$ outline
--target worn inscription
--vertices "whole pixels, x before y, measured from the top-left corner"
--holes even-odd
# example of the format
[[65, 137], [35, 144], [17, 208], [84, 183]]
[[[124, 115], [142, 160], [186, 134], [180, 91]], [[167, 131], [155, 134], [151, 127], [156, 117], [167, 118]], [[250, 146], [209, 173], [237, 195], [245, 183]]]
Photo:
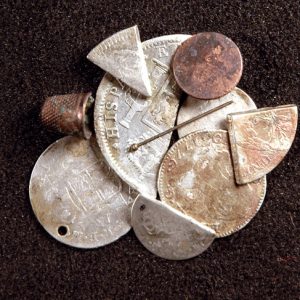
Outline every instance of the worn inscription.
[[155, 197], [157, 193], [157, 175], [160, 163], [169, 145], [171, 134], [165, 136], [141, 147], [136, 152], [129, 152], [128, 150], [132, 143], [136, 143], [165, 130], [173, 126], [175, 121], [179, 102], [180, 90], [176, 84], [170, 69], [170, 63], [173, 55], [179, 44], [189, 36], [183, 35], [173, 35], [153, 39], [143, 43], [143, 50], [145, 54], [149, 77], [151, 82], [152, 93], [152, 97], [145, 97], [127, 86], [123, 85], [110, 75], [106, 74], [101, 82], [97, 93], [95, 105], [95, 129], [98, 142], [107, 161], [123, 180], [144, 194]]
[[266, 178], [238, 187], [235, 183], [229, 147], [227, 132], [222, 130], [218, 131], [204, 132], [196, 132], [186, 136], [173, 145], [164, 158], [159, 173], [158, 188], [161, 199], [176, 209], [194, 218], [198, 221], [214, 229], [218, 236], [226, 236], [238, 230], [247, 224], [257, 211], [261, 205], [264, 198], [266, 186]]
[[[102, 246], [112, 242], [129, 231], [130, 227], [129, 217], [131, 205], [137, 193], [124, 184], [104, 160], [94, 138], [90, 141], [72, 137], [66, 137], [51, 145], [41, 156], [35, 166], [30, 179], [30, 198], [33, 209], [39, 221], [50, 234], [63, 243], [76, 247], [85, 248], [90, 248]], [[115, 106], [111, 103], [106, 106], [113, 112]]]

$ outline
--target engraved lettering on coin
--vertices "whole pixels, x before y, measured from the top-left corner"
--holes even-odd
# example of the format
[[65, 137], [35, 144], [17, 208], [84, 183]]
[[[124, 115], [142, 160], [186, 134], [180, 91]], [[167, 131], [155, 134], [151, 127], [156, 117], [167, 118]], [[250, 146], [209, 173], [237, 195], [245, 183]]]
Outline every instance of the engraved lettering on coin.
[[[220, 237], [229, 235], [245, 226], [254, 216], [259, 209], [263, 201], [266, 190], [266, 178], [264, 177], [256, 181], [240, 186], [236, 185], [234, 175], [230, 153], [228, 137], [228, 132], [219, 129], [218, 131], [196, 132], [189, 134], [174, 144], [164, 157], [159, 173], [158, 186], [159, 193], [162, 200], [164, 202], [201, 223], [215, 230], [217, 236]], [[171, 169], [169, 167], [170, 161], [176, 161], [176, 165]], [[167, 184], [172, 177], [172, 185]], [[180, 158], [178, 157], [179, 149], [181, 154]], [[186, 148], [187, 143], [190, 147]]]
[[[127, 151], [131, 145], [142, 141], [173, 126], [175, 122], [179, 101], [180, 91], [170, 71], [170, 64], [172, 56], [179, 44], [186, 39], [189, 35], [172, 35], [152, 39], [143, 43], [143, 50], [145, 54], [147, 66], [152, 88], [152, 97], [145, 98], [108, 74], [106, 74], [101, 82], [97, 92], [95, 104], [95, 128], [97, 140], [106, 159], [111, 167], [116, 171], [119, 176], [131, 186], [142, 193], [156, 198], [157, 190], [157, 175], [160, 163], [169, 146], [171, 134], [166, 135], [141, 147], [135, 152]], [[105, 117], [113, 108], [114, 118], [109, 119]]]
[[29, 189], [30, 199], [33, 210], [39, 221], [49, 234], [61, 242], [71, 246], [82, 248], [91, 248], [103, 246], [116, 240], [130, 230], [130, 207], [137, 193], [119, 179], [112, 169], [107, 165], [94, 138], [89, 141], [70, 136], [61, 139], [49, 146], [39, 158], [32, 172]]
[[237, 183], [241, 184], [253, 181], [265, 175], [275, 168], [280, 163], [287, 153], [291, 146], [295, 136], [297, 125], [298, 114], [296, 105], [284, 105], [273, 108], [264, 108], [243, 113], [233, 113], [228, 116], [229, 132], [231, 148], [232, 152], [234, 169]]
[[224, 96], [213, 101], [209, 100], [204, 100], [200, 101], [190, 96], [185, 100], [178, 113], [177, 124], [179, 124], [192, 118], [199, 114], [203, 113], [228, 101], [232, 100], [234, 102], [228, 106], [221, 109], [213, 113], [203, 117], [197, 120], [192, 123], [182, 127], [178, 129], [178, 134], [180, 138], [192, 132], [197, 131], [223, 130], [227, 130], [227, 114], [237, 112], [251, 110], [256, 109], [256, 106], [252, 99], [245, 92], [238, 88], [236, 88]]
[[181, 260], [190, 258], [198, 255], [207, 249], [213, 241], [215, 237], [215, 232], [211, 229], [204, 225], [199, 223], [191, 218], [186, 216], [178, 211], [160, 201], [146, 198], [140, 195], [133, 204], [131, 216], [131, 223], [137, 237], [144, 246], [150, 251], [156, 255], [167, 259], [176, 260]]

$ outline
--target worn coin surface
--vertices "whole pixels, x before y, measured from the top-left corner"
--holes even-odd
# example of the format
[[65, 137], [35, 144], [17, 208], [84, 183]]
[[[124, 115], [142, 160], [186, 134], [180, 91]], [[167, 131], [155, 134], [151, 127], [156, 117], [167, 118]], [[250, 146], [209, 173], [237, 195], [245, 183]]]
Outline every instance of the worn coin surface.
[[32, 172], [29, 189], [30, 200], [34, 212], [38, 220], [48, 233], [61, 242], [71, 246], [82, 248], [92, 248], [106, 245], [116, 240], [130, 230], [130, 207], [137, 194], [127, 184], [123, 183], [105, 162], [94, 138], [90, 141], [70, 136], [61, 139], [49, 146], [39, 158]]
[[266, 188], [266, 178], [264, 177], [256, 181], [240, 186], [235, 183], [228, 138], [228, 133], [223, 130], [216, 130], [218, 131], [194, 132], [186, 136], [173, 145], [164, 158], [159, 173], [158, 186], [159, 194], [163, 202], [168, 204], [185, 214], [192, 217], [201, 223], [215, 230], [217, 237], [227, 236], [237, 231], [243, 227], [249, 222], [259, 209], [265, 196]]
[[90, 51], [87, 58], [100, 67], [115, 77], [121, 80], [129, 86], [146, 96], [151, 96], [152, 94], [150, 81], [148, 75], [146, 64], [139, 33], [137, 26], [131, 27], [116, 33], [112, 36], [103, 41]]
[[215, 237], [215, 232], [211, 229], [174, 209], [160, 201], [146, 198], [140, 195], [133, 204], [131, 218], [131, 223], [137, 237], [144, 246], [151, 252], [160, 257], [172, 260], [181, 260], [191, 258], [198, 255], [207, 249], [213, 241]]
[[275, 168], [283, 159], [289, 150], [295, 137], [298, 119], [297, 105], [283, 105], [283, 106], [264, 108], [247, 112], [235, 113], [228, 115], [229, 135], [236, 181], [239, 184], [250, 182], [259, 178], [265, 175]]
[[203, 113], [228, 101], [232, 100], [233, 103], [204, 117], [197, 120], [192, 123], [178, 129], [178, 134], [180, 138], [192, 132], [201, 130], [202, 131], [216, 130], [220, 129], [227, 130], [227, 114], [235, 112], [245, 111], [249, 110], [256, 109], [256, 105], [249, 95], [242, 90], [238, 88], [233, 88], [235, 89], [224, 96], [213, 101], [209, 100], [205, 100], [199, 101], [189, 95], [179, 110], [177, 120], [177, 125], [192, 118], [199, 114]]
[[241, 77], [243, 68], [242, 57], [238, 47], [231, 39], [221, 34], [213, 32], [203, 32], [193, 36], [184, 42], [177, 50], [174, 56], [173, 67], [175, 78], [179, 86], [188, 94], [199, 99], [213, 99], [221, 97], [231, 91], [238, 83]]
[[170, 62], [177, 46], [190, 36], [184, 35], [170, 35], [152, 39], [143, 43], [143, 48], [146, 58], [147, 66], [152, 87], [152, 97], [147, 98], [143, 97], [125, 85], [108, 74], [105, 75], [99, 86], [96, 97], [94, 117], [97, 140], [106, 159], [110, 165], [124, 181], [143, 194], [155, 198], [157, 194], [157, 175], [160, 163], [169, 146], [171, 133], [140, 147], [137, 151], [132, 152], [128, 151], [131, 145], [142, 141], [173, 126], [175, 122], [179, 101], [180, 91], [170, 71]]

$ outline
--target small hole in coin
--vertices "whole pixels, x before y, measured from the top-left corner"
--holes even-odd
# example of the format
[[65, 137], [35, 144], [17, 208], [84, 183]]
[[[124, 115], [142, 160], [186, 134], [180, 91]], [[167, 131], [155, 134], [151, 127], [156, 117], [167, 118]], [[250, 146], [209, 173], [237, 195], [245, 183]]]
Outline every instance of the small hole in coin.
[[69, 229], [65, 226], [60, 226], [59, 225], [58, 230], [59, 235], [64, 236], [67, 234], [68, 230]]
[[140, 206], [140, 211], [142, 211], [146, 208], [144, 204]]

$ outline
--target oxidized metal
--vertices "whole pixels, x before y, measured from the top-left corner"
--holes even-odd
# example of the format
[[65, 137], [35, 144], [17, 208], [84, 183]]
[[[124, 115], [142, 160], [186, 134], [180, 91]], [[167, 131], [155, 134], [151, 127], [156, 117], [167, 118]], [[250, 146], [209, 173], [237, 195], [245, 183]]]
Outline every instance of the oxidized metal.
[[260, 178], [271, 171], [280, 163], [287, 153], [290, 148], [295, 136], [297, 125], [298, 114], [296, 105], [285, 105], [272, 108], [264, 108], [243, 113], [236, 113], [228, 115], [229, 134], [230, 138], [231, 150], [233, 158], [233, 163], [236, 181], [239, 184], [247, 183]]
[[87, 58], [100, 67], [122, 81], [142, 94], [146, 96], [151, 96], [152, 92], [144, 55], [137, 25], [116, 33], [99, 44], [88, 54]]
[[174, 56], [173, 67], [175, 78], [179, 86], [188, 94], [196, 98], [203, 99], [213, 99], [221, 97], [231, 91], [238, 83], [241, 77], [243, 66], [241, 54], [236, 44], [231, 40], [222, 34], [211, 32], [204, 32], [193, 36], [187, 40], [179, 47]]
[[199, 223], [191, 218], [186, 216], [169, 206], [159, 201], [148, 199], [140, 195], [133, 204], [131, 218], [131, 223], [136, 235], [142, 244], [150, 251], [156, 255], [166, 259], [177, 260], [189, 259], [198, 255], [207, 249], [213, 241], [215, 237], [215, 232], [206, 226]]
[[188, 120], [197, 115], [224, 103], [228, 101], [233, 101], [233, 103], [225, 108], [223, 108], [196, 121], [177, 130], [180, 138], [192, 132], [197, 131], [207, 131], [223, 129], [223, 130], [227, 130], [227, 114], [235, 112], [245, 111], [249, 110], [256, 109], [256, 106], [252, 99], [245, 92], [238, 88], [233, 88], [235, 89], [224, 96], [213, 101], [209, 100], [205, 100], [199, 101], [189, 95], [179, 110], [177, 120], [177, 124], [180, 124]]
[[130, 211], [131, 205], [137, 193], [121, 181], [117, 176], [107, 165], [102, 156], [95, 139], [87, 140], [69, 136], [59, 140], [47, 148], [38, 160], [32, 172], [29, 189], [30, 199], [33, 210], [39, 221], [49, 234], [61, 242], [71, 246], [82, 248], [92, 248], [106, 245], [118, 239], [130, 230]]
[[192, 133], [181, 139], [173, 145], [164, 158], [159, 172], [158, 187], [159, 193], [162, 200], [164, 202], [201, 223], [213, 229], [216, 233], [217, 237], [221, 237], [229, 235], [237, 231], [243, 227], [252, 219], [259, 209], [265, 196], [266, 188], [266, 178], [264, 177], [254, 182], [238, 186], [235, 182], [230, 152], [228, 137], [228, 132], [221, 130], [216, 131], [198, 132]]
[[105, 75], [99, 86], [96, 97], [94, 117], [97, 140], [104, 156], [110, 165], [124, 181], [144, 195], [156, 198], [157, 190], [157, 174], [162, 159], [169, 146], [171, 134], [166, 135], [145, 145], [134, 152], [127, 151], [131, 145], [142, 141], [173, 126], [175, 122], [179, 101], [180, 91], [170, 71], [170, 62], [177, 46], [190, 36], [184, 35], [171, 35], [152, 39], [143, 43], [143, 48], [146, 58], [147, 66], [152, 87], [153, 96], [149, 98], [143, 97], [108, 74]]
[[62, 95], [58, 95], [46, 98], [41, 111], [41, 120], [44, 125], [50, 129], [69, 135], [73, 135], [76, 134], [88, 139], [90, 138], [92, 134], [89, 125], [90, 121], [89, 118], [88, 111], [94, 101], [91, 92], [87, 93], [70, 94]]

